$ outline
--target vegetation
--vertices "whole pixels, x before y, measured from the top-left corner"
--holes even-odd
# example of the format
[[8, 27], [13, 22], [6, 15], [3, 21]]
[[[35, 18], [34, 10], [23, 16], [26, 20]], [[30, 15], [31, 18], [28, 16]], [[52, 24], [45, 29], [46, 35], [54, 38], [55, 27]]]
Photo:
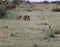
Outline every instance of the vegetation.
[[[0, 41], [0, 47], [60, 47], [60, 43], [59, 45], [60, 41], [60, 21], [59, 23], [60, 19], [60, 13], [56, 13], [58, 12], [55, 13], [50, 11], [52, 11], [52, 7], [53, 8], [57, 5], [55, 4], [46, 4], [48, 5], [41, 3], [43, 4], [33, 4], [35, 3], [31, 4], [22, 3], [19, 5], [20, 6], [15, 9], [15, 7], [12, 7], [16, 4], [12, 5], [14, 3], [10, 4], [12, 3], [9, 4], [6, 4], [6, 6], [2, 5], [0, 8], [0, 16], [3, 18], [5, 18], [7, 15], [7, 18], [6, 19], [0, 19], [0, 39], [1, 43]], [[24, 20], [26, 18], [23, 18], [27, 15], [29, 15], [30, 19], [30, 21], [26, 20], [28, 19]], [[8, 13], [7, 10], [5, 7], [9, 8], [8, 9]], [[35, 6], [32, 6], [33, 5]], [[46, 9], [47, 8], [49, 9]]]
[[46, 39], [49, 38], [54, 38], [55, 37], [53, 32], [47, 32], [45, 39], [46, 37]]
[[19, 5], [19, 2], [13, 1], [13, 4], [18, 5]]
[[3, 6], [0, 6], [0, 18], [5, 18], [7, 13], [7, 9], [6, 11], [4, 4]]
[[55, 8], [51, 10], [54, 12], [60, 12], [60, 8]]
[[30, 8], [26, 8], [25, 10], [29, 12], [34, 11]]
[[33, 10], [30, 9], [25, 10], [31, 12]]

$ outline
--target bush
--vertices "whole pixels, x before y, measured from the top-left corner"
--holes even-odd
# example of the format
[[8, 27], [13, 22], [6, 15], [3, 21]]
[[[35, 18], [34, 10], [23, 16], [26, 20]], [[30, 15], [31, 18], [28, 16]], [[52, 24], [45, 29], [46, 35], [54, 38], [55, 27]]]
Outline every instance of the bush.
[[54, 30], [54, 34], [60, 34], [60, 30]]
[[29, 12], [30, 12], [34, 11], [30, 8], [26, 8], [25, 10]]
[[13, 1], [12, 3], [19, 6], [20, 3], [17, 1]]
[[54, 12], [60, 12], [60, 8], [55, 8], [51, 10]]
[[29, 10], [25, 10], [31, 12], [33, 10], [27, 9]]
[[16, 5], [12, 3], [10, 5], [10, 3], [6, 5], [6, 9], [9, 10], [11, 10], [16, 8]]
[[5, 18], [7, 13], [7, 11], [4, 6], [0, 6], [0, 18]]
[[32, 45], [32, 47], [39, 47], [39, 45], [35, 43], [35, 44]]
[[54, 37], [54, 34], [52, 32], [48, 32], [47, 36], [50, 37]]
[[50, 38], [54, 38], [55, 37], [53, 32], [48, 32], [46, 35], [45, 39]]

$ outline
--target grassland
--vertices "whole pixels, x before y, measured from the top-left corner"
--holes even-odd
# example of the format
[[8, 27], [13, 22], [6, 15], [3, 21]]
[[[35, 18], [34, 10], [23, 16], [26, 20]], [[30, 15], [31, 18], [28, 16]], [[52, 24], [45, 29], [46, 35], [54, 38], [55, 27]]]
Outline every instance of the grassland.
[[[8, 17], [10, 18], [6, 19], [1, 19], [0, 22], [0, 47], [60, 47], [60, 34], [54, 34], [55, 37], [53, 38], [49, 38], [51, 37], [46, 38], [44, 37], [48, 37], [45, 35], [49, 32], [56, 32], [54, 31], [59, 30], [60, 32], [60, 12], [52, 12], [51, 10], [54, 8], [59, 6], [60, 9], [60, 5], [57, 6], [56, 4], [33, 4], [35, 3], [31, 4], [27, 4], [23, 3], [18, 6], [20, 7], [17, 7], [17, 8], [13, 10], [9, 10], [10, 14], [9, 12]], [[24, 16], [25, 15], [30, 15], [30, 21], [24, 21], [23, 19], [19, 20], [16, 19], [17, 15], [18, 16], [20, 15]], [[47, 25], [44, 24], [47, 23]], [[48, 27], [51, 26], [51, 28]]]

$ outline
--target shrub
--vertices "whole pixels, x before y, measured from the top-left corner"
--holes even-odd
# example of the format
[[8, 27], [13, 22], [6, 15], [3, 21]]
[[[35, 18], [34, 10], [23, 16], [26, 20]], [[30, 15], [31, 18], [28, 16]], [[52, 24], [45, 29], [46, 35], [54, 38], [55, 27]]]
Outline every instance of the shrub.
[[16, 8], [16, 5], [11, 3], [11, 4], [6, 5], [6, 9], [9, 10]]
[[0, 18], [5, 18], [7, 13], [7, 11], [4, 6], [0, 6]]
[[60, 12], [60, 8], [55, 8], [51, 10], [54, 12]]
[[50, 25], [47, 23], [41, 23], [41, 25]]
[[39, 47], [39, 45], [35, 43], [35, 44], [32, 45], [32, 47]]
[[53, 32], [48, 32], [46, 35], [45, 39], [50, 38], [54, 38], [55, 37]]
[[11, 36], [12, 37], [19, 37], [17, 35], [12, 33]]
[[13, 1], [12, 3], [16, 5], [17, 5], [21, 4], [17, 1]]
[[31, 12], [33, 10], [30, 9], [25, 10]]
[[51, 32], [50, 32], [46, 35], [49, 37], [54, 37], [54, 34]]
[[60, 30], [54, 30], [54, 34], [60, 34]]

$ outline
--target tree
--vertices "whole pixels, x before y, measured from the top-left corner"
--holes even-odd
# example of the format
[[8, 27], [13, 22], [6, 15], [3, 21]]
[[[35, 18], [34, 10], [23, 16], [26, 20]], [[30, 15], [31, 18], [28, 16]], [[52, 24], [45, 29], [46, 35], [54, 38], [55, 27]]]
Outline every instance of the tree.
[[26, 0], [12, 0], [15, 2], [24, 2]]
[[50, 3], [46, 0], [42, 3]]

